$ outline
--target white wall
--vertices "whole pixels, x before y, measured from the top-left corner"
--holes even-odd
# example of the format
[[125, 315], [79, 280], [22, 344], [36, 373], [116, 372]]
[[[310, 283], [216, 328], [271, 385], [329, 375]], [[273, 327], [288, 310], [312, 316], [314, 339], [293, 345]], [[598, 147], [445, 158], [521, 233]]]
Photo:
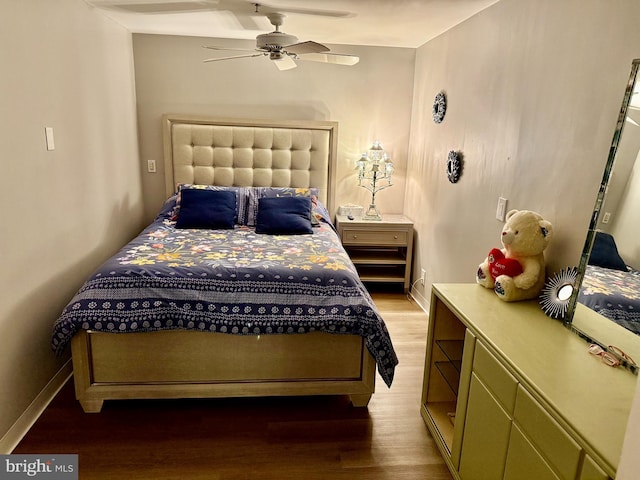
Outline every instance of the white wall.
[[[633, 0], [619, 0], [614, 7], [600, 0], [503, 0], [418, 49], [408, 165], [405, 211], [417, 224], [417, 245], [414, 272], [427, 269], [427, 282], [417, 295], [428, 293], [432, 282], [473, 282], [477, 267], [492, 247], [499, 246], [502, 223], [494, 219], [498, 196], [508, 198], [508, 208], [536, 210], [555, 225], [555, 237], [545, 254], [551, 272], [570, 265], [577, 265], [605, 163], [633, 58], [640, 56], [640, 33], [635, 20], [640, 17], [640, 3]], [[459, 183], [451, 185], [446, 176], [446, 158], [449, 150], [462, 150], [465, 165]], [[444, 122], [438, 125], [431, 120], [431, 103], [438, 90], [446, 90], [449, 106]]]
[[[225, 117], [321, 120], [330, 120], [339, 122], [338, 169], [338, 204], [347, 203], [368, 204], [371, 195], [358, 185], [353, 162], [378, 138], [395, 162], [397, 187], [387, 189], [377, 195], [376, 200], [382, 213], [401, 213], [403, 208], [405, 175], [413, 84], [415, 49], [330, 45], [332, 51], [360, 55], [360, 61], [355, 67], [299, 61], [296, 69], [280, 72], [267, 58], [250, 58], [203, 64], [201, 60], [216, 56], [234, 55], [239, 52], [215, 52], [203, 49], [201, 45], [221, 45], [252, 49], [255, 42], [233, 40], [134, 34], [133, 39], [142, 161], [162, 158], [161, 115], [165, 113], [202, 114]], [[147, 219], [151, 219], [165, 199], [163, 168], [160, 161], [158, 174], [145, 174], [143, 179]]]
[[[11, 427], [68, 358], [56, 358], [49, 345], [53, 322], [89, 273], [102, 261], [135, 234], [141, 226], [142, 202], [137, 144], [134, 82], [131, 34], [90, 8], [81, 0], [3, 0], [0, 4], [0, 109], [0, 168], [2, 172], [0, 239], [0, 386], [0, 451], [8, 447], [3, 441]], [[54, 127], [55, 151], [45, 150], [44, 126]]]
[[[640, 29], [636, 28], [640, 13], [640, 2], [629, 0], [610, 2], [599, 0], [503, 0], [418, 49], [416, 70], [405, 205], [405, 213], [417, 223], [417, 242], [414, 271], [427, 270], [427, 283], [414, 291], [421, 302], [426, 302], [432, 282], [474, 282], [476, 268], [492, 247], [499, 246], [502, 223], [494, 219], [498, 196], [509, 199], [508, 208], [536, 210], [553, 223], [556, 235], [546, 253], [550, 271], [578, 263], [633, 59], [640, 57]], [[450, 184], [446, 177], [446, 159], [448, 150], [461, 150], [464, 155], [464, 171], [458, 184]], [[449, 107], [443, 123], [438, 125], [431, 120], [431, 103], [438, 90], [446, 90]], [[632, 479], [640, 464], [631, 448], [621, 462], [627, 472], [618, 478]], [[637, 448], [640, 415], [634, 415], [628, 431], [628, 442]], [[635, 396], [634, 411], [640, 410], [640, 396]]]

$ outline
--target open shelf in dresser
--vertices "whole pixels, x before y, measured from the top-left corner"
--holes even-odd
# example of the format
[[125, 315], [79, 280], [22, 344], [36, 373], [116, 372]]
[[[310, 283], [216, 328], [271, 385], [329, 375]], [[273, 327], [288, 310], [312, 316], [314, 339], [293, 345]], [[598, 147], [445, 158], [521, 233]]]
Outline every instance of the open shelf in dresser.
[[430, 322], [427, 341], [433, 347], [426, 349], [428, 353], [425, 360], [425, 370], [430, 371], [423, 387], [423, 393], [421, 413], [425, 420], [435, 424], [445, 447], [451, 453], [453, 441], [455, 424], [455, 415], [458, 396], [462, 365], [466, 327], [439, 298], [433, 296], [431, 305]]
[[447, 340], [443, 339], [439, 340], [435, 339], [435, 343], [438, 348], [446, 357], [446, 361], [434, 361], [436, 368], [442, 376], [449, 387], [456, 396], [458, 394], [464, 342], [463, 340]]

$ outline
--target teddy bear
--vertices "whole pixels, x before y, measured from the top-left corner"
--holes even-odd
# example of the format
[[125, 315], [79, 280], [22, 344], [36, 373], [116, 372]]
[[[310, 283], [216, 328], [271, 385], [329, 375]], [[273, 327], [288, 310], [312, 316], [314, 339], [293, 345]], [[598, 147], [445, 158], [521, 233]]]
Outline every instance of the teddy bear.
[[550, 222], [543, 219], [541, 215], [535, 212], [526, 210], [510, 210], [506, 216], [506, 222], [502, 230], [501, 239], [504, 249], [493, 248], [487, 257], [479, 266], [476, 276], [476, 282], [484, 287], [493, 289], [499, 298], [507, 302], [531, 299], [538, 297], [545, 283], [545, 261], [543, 252], [548, 245], [553, 235], [553, 228]]

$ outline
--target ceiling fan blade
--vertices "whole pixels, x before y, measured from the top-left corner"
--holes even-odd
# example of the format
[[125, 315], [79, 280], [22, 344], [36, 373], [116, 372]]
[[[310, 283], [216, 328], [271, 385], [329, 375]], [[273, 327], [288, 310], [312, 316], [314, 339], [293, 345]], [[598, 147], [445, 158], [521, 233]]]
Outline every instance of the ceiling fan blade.
[[306, 41], [286, 46], [284, 49], [289, 53], [299, 55], [303, 54], [316, 53], [329, 52], [330, 49], [324, 45], [313, 41]]
[[284, 54], [281, 58], [272, 60], [273, 62], [280, 71], [289, 70], [297, 67], [297, 65], [293, 59], [289, 56]]
[[301, 60], [306, 60], [320, 62], [337, 64], [350, 66], [359, 63], [359, 57], [352, 55], [341, 54], [333, 53], [309, 53], [307, 54], [302, 54], [297, 57]]
[[217, 0], [210, 1], [208, 0], [196, 0], [192, 1], [187, 1], [144, 3], [114, 3], [106, 2], [99, 6], [133, 13], [146, 14], [188, 13], [204, 11], [210, 11], [216, 9]]
[[203, 63], [206, 63], [218, 61], [234, 59], [245, 58], [257, 57], [267, 55], [264, 53], [258, 53], [254, 54], [251, 54], [235, 56], [223, 57], [217, 57], [203, 60]]
[[220, 50], [237, 51], [252, 52], [256, 52], [256, 51], [260, 52], [260, 50], [255, 49], [241, 48], [225, 47], [211, 46], [207, 46], [203, 45], [202, 48], [204, 48], [218, 51]]

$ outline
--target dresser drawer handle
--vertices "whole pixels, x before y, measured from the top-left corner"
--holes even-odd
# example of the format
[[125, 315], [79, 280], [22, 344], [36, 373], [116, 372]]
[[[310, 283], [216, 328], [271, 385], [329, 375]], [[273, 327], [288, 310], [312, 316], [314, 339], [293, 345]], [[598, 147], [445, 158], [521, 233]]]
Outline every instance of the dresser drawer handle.
[[394, 239], [398, 239], [398, 235], [394, 235]]
[[353, 237], [353, 239], [357, 239], [358, 237], [358, 236], [354, 234]]

